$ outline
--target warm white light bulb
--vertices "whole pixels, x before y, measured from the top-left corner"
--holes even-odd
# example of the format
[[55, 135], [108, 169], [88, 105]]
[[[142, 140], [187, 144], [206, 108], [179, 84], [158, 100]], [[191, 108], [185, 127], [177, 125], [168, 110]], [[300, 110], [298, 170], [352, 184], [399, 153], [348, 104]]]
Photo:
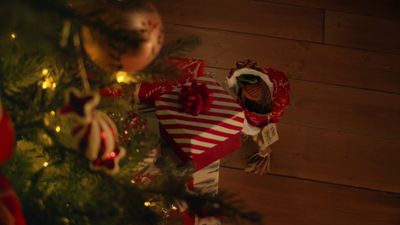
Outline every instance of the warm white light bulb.
[[127, 82], [127, 76], [128, 76], [126, 72], [122, 71], [120, 71], [116, 73], [116, 79], [118, 83], [122, 83]]
[[55, 130], [58, 134], [61, 130], [61, 127], [60, 126], [56, 126]]
[[42, 75], [46, 76], [47, 74], [48, 76], [49, 70], [47, 68], [43, 68], [45, 69], [42, 69]]

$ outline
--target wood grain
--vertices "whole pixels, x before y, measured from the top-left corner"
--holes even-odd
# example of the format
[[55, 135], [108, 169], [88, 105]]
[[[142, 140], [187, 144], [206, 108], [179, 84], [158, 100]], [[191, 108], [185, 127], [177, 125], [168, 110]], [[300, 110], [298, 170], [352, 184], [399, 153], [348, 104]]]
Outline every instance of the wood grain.
[[292, 103], [285, 116], [283, 121], [293, 124], [323, 128], [339, 131], [370, 136], [377, 137], [389, 140], [397, 140], [400, 136], [400, 95], [388, 94], [343, 87], [301, 81], [291, 80], [292, 96]]
[[220, 173], [220, 188], [236, 193], [246, 202], [248, 209], [256, 210], [264, 215], [264, 224], [283, 225], [353, 225], [358, 224], [367, 225], [393, 225], [400, 224], [400, 196], [395, 194], [390, 194], [379, 192], [363, 190], [352, 188], [288, 178], [276, 176], [260, 176], [248, 174], [234, 169], [221, 168]]
[[395, 21], [386, 19], [382, 19], [366, 16], [362, 16], [336, 12], [327, 11], [325, 19], [325, 43], [351, 47], [381, 51], [385, 52], [400, 53], [400, 21]]
[[228, 32], [195, 28], [173, 25], [169, 25], [166, 30], [168, 39], [173, 39], [187, 35], [196, 35], [202, 40], [202, 44], [189, 55], [198, 58], [205, 59], [207, 66], [223, 68], [229, 68], [233, 67], [236, 61], [251, 58], [259, 62], [260, 65], [272, 67], [286, 72], [290, 78], [318, 82], [384, 91], [396, 93], [400, 93], [400, 56], [396, 55], [366, 51], [295, 41]]
[[[276, 174], [293, 177], [297, 177], [334, 183], [366, 188], [400, 193], [400, 165], [398, 161], [400, 154], [398, 150], [400, 142], [393, 142], [375, 138], [321, 129], [279, 123], [278, 128], [280, 139], [277, 143], [272, 146], [273, 151], [271, 161], [271, 173]], [[223, 160], [223, 165], [240, 169], [244, 168], [246, 162], [246, 158], [256, 152], [258, 148], [254, 145], [252, 141], [248, 141], [243, 143], [241, 148]]]
[[165, 0], [159, 2], [158, 7], [163, 16], [164, 22], [180, 24], [241, 32], [303, 40], [321, 42], [322, 38], [322, 19], [323, 15], [322, 10], [316, 9], [294, 7], [285, 5], [245, 0]]
[[[315, 180], [319, 180], [334, 183], [341, 184], [400, 193], [400, 165], [397, 159], [400, 158], [400, 153], [398, 150], [400, 143], [399, 139], [387, 140], [371, 136], [361, 135], [327, 129], [323, 129], [306, 126], [287, 123], [283, 120], [278, 126], [279, 129], [280, 139], [277, 143], [273, 145], [273, 153], [271, 173], [294, 177], [298, 177]], [[224, 165], [241, 169], [244, 168], [247, 157], [255, 152], [257, 148], [251, 141], [243, 143], [242, 148], [229, 156], [224, 161]], [[218, 81], [223, 84], [227, 71], [209, 68], [206, 71], [213, 73]], [[300, 93], [294, 94], [292, 90], [293, 99], [304, 98]], [[339, 113], [343, 109], [337, 104], [337, 109], [333, 109], [335, 113]], [[329, 94], [326, 95], [322, 94], [321, 98], [325, 98], [329, 99]], [[292, 80], [292, 86], [298, 83]], [[353, 126], [353, 122], [349, 122], [349, 127]], [[313, 117], [317, 117], [319, 113], [315, 113]], [[321, 103], [321, 109], [325, 107]], [[352, 105], [350, 102], [345, 105]], [[289, 118], [296, 121], [296, 118]], [[296, 117], [296, 112], [292, 115]], [[321, 113], [323, 115], [327, 113]]]
[[[283, 122], [299, 126], [313, 127], [327, 129], [339, 132], [351, 133], [379, 138], [387, 140], [398, 141], [400, 136], [400, 95], [389, 94], [377, 92], [310, 82], [301, 81], [290, 79], [291, 91], [291, 102], [290, 106], [282, 119]], [[226, 76], [228, 70], [213, 69], [209, 68], [208, 70], [220, 77]]]
[[367, 15], [377, 17], [385, 18], [400, 19], [400, 2], [397, 0], [263, 0], [266, 2], [282, 3], [287, 4], [300, 6], [305, 7], [312, 7], [322, 9], [326, 9], [356, 14]]

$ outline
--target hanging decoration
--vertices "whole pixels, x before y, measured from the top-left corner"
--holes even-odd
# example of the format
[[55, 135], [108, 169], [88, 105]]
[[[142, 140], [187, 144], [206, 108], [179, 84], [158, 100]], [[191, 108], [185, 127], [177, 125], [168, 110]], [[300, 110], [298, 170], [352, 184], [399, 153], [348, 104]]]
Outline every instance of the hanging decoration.
[[114, 174], [118, 172], [119, 168], [119, 162], [126, 154], [125, 149], [119, 145], [117, 129], [113, 121], [103, 112], [96, 110], [100, 100], [98, 93], [94, 94], [82, 95], [77, 89], [72, 89], [68, 92], [67, 99], [67, 104], [61, 111], [62, 114], [67, 114], [71, 113], [77, 121], [72, 133], [77, 142], [77, 146], [85, 155], [88, 160], [90, 160], [90, 167], [94, 170], [102, 170], [109, 174]]
[[131, 43], [127, 45], [123, 42], [119, 40], [115, 40], [103, 34], [98, 30], [92, 27], [84, 26], [82, 30], [83, 47], [88, 55], [99, 67], [108, 72], [115, 72], [121, 70], [127, 72], [136, 72], [141, 70], [151, 63], [158, 54], [161, 49], [164, 42], [164, 30], [161, 17], [154, 5], [149, 3], [145, 9], [135, 10], [123, 9], [114, 5], [100, 4], [101, 9], [92, 9], [90, 10], [78, 5], [73, 6], [85, 14], [89, 14], [93, 11], [97, 10], [96, 19], [102, 21], [106, 24], [113, 26], [115, 30], [130, 33], [129, 37], [136, 39], [136, 43]]

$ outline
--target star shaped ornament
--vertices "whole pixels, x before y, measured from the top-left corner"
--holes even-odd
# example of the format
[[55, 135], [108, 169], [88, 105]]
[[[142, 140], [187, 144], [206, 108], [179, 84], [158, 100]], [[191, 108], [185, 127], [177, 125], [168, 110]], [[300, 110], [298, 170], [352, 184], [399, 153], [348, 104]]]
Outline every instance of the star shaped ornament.
[[90, 94], [85, 95], [80, 93], [80, 91], [76, 89], [71, 89], [67, 91], [66, 100], [67, 98], [66, 104], [61, 110], [61, 114], [70, 114], [85, 122], [91, 122], [93, 119], [94, 112], [96, 111], [96, 108], [100, 102], [100, 98], [99, 94], [96, 93]]

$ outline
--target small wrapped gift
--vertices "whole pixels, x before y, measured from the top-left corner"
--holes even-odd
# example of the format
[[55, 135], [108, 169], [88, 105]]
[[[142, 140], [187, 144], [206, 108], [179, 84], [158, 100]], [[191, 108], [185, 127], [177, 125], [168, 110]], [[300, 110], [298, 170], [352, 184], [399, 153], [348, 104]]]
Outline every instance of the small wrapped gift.
[[[192, 179], [189, 181], [188, 186], [189, 190], [194, 190], [200, 193], [215, 195], [218, 191], [219, 177], [220, 159], [211, 164], [193, 173]], [[200, 211], [189, 211], [187, 204], [182, 202], [177, 205], [185, 225], [220, 225], [219, 214], [209, 209], [197, 209]]]
[[169, 92], [175, 89], [196, 78], [204, 75], [204, 61], [197, 59], [177, 58], [169, 59], [167, 63], [170, 64], [180, 71], [180, 77], [175, 80], [160, 80], [153, 82], [144, 82], [137, 84], [135, 88], [134, 99], [134, 103], [147, 104], [154, 104], [155, 100], [164, 93]]
[[207, 76], [203, 76], [182, 88], [178, 88], [168, 93], [161, 95], [156, 102], [156, 114], [160, 122], [160, 129], [162, 136], [174, 146], [175, 151], [182, 161], [186, 162], [189, 161], [193, 162], [196, 171], [206, 166], [239, 148], [241, 143], [241, 132], [244, 120], [244, 115], [243, 111], [234, 98], [229, 95], [212, 77]]
[[259, 147], [259, 151], [248, 160], [248, 165], [244, 171], [252, 172], [259, 174], [263, 174], [269, 170], [271, 149], [270, 145], [277, 141], [279, 138], [276, 125], [280, 120], [290, 103], [290, 97], [289, 93], [290, 87], [288, 79], [283, 72], [273, 69], [260, 67], [253, 61], [248, 60], [243, 62], [237, 62], [236, 67], [231, 70], [227, 80], [228, 87], [233, 90], [236, 95], [238, 101], [245, 111], [245, 121], [243, 129], [243, 134], [251, 136]]

